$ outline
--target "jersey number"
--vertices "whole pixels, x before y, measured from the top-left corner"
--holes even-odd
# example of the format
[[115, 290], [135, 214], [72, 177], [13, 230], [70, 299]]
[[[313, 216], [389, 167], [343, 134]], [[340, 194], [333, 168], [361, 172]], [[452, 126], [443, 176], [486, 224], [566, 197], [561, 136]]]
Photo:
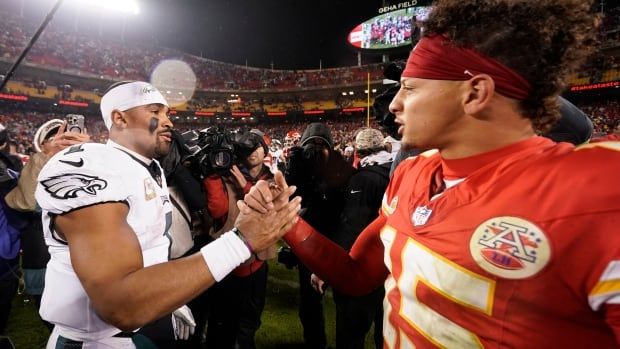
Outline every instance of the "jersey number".
[[[410, 238], [405, 243], [402, 253], [402, 271], [395, 281], [395, 285], [401, 292], [401, 298], [399, 314], [412, 328], [438, 347], [445, 348], [483, 348], [482, 344], [476, 335], [445, 317], [423, 303], [417, 298], [416, 291], [421, 283], [440, 295], [465, 307], [490, 315], [492, 312], [495, 281], [474, 273], [437, 254]], [[383, 238], [392, 235], [395, 239], [396, 233], [392, 227], [386, 227], [381, 235], [385, 243], [389, 239]], [[401, 344], [407, 339], [401, 334]], [[391, 246], [386, 246], [386, 253], [390, 252]]]

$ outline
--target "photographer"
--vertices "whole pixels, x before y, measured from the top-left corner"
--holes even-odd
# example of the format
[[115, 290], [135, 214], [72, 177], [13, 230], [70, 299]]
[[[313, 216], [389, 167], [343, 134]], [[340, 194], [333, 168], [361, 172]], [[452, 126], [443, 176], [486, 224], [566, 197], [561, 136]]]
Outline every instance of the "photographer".
[[[297, 186], [297, 194], [302, 197], [302, 218], [318, 231], [333, 232], [338, 224], [343, 205], [346, 186], [354, 170], [350, 164], [346, 162], [340, 153], [334, 149], [331, 133], [327, 125], [320, 123], [312, 123], [306, 128], [300, 141], [300, 145], [290, 149], [286, 177], [287, 183]], [[313, 289], [310, 282], [311, 273], [303, 264], [299, 264], [300, 299], [299, 310], [299, 316], [304, 330], [304, 342], [311, 348], [326, 348], [325, 324], [322, 295]], [[289, 258], [280, 255], [279, 260]]]
[[[275, 245], [240, 266], [212, 288], [209, 292], [210, 305], [206, 345], [210, 348], [255, 348], [254, 336], [260, 325], [260, 320], [264, 306], [268, 267], [264, 260], [275, 257]], [[268, 150], [263, 133], [257, 130], [252, 130], [242, 135], [236, 145], [237, 158], [241, 160], [239, 164], [234, 166], [226, 173], [216, 173], [209, 176], [203, 181], [207, 199], [207, 211], [213, 219], [213, 226], [210, 232], [212, 238], [217, 239], [224, 232], [232, 228], [239, 211], [236, 202], [242, 198], [258, 180], [270, 180], [274, 177], [270, 170], [263, 162]]]

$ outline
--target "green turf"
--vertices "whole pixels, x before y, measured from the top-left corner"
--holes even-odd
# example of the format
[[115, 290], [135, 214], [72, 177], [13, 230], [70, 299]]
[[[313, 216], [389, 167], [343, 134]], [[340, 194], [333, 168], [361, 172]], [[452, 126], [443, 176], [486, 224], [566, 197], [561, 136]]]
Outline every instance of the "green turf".
[[[297, 315], [298, 291], [297, 286], [297, 269], [289, 270], [277, 263], [270, 262], [269, 280], [267, 290], [266, 306], [262, 318], [262, 325], [256, 335], [256, 343], [258, 348], [303, 348], [302, 328]], [[8, 335], [14, 343], [17, 349], [33, 349], [44, 348], [49, 333], [39, 319], [33, 302], [29, 301], [26, 295], [18, 295], [14, 300], [7, 330]], [[326, 331], [330, 347], [335, 347], [335, 307], [329, 291], [325, 299]], [[371, 344], [371, 337], [367, 335], [366, 348], [374, 348]]]

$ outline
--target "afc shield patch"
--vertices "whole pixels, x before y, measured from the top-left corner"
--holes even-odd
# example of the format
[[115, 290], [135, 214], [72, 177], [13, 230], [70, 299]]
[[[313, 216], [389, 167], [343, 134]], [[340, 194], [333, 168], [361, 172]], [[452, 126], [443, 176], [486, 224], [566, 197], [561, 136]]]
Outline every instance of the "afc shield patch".
[[543, 269], [548, 263], [551, 257], [551, 249], [548, 239], [542, 230], [533, 223], [522, 218], [510, 216], [493, 217], [484, 222], [475, 229], [470, 241], [470, 252], [475, 262], [485, 271], [503, 278], [512, 279], [521, 279], [531, 277]]

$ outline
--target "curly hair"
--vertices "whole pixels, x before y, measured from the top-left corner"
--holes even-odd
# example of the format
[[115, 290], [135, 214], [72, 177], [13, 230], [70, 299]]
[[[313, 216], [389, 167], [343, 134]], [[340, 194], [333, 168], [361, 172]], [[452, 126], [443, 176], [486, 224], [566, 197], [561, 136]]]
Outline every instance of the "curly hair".
[[521, 113], [532, 121], [534, 128], [541, 133], [548, 130], [559, 118], [557, 97], [564, 87], [564, 81], [569, 73], [577, 69], [594, 50], [596, 39], [596, 29], [600, 21], [592, 10], [592, 0], [437, 0], [424, 26], [423, 36], [444, 35], [456, 46], [471, 47], [503, 64], [517, 72], [529, 82], [532, 88], [528, 96], [520, 102]]

